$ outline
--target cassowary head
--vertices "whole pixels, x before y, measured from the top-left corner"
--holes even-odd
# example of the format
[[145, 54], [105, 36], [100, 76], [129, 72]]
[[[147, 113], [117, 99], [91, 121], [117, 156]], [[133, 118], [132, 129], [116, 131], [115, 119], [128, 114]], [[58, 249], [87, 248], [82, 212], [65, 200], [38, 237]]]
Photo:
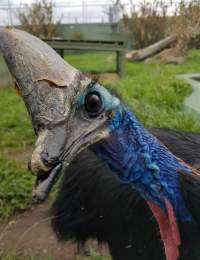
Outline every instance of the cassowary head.
[[29, 166], [33, 174], [37, 175], [39, 179], [43, 180], [50, 176], [53, 171], [55, 175], [60, 169], [62, 164], [69, 164], [74, 157], [84, 148], [108, 136], [109, 132], [108, 122], [120, 107], [120, 101], [109, 93], [104, 87], [88, 78], [84, 76], [77, 70], [68, 64], [53, 50], [40, 40], [33, 36], [23, 31], [5, 28], [0, 32], [0, 46], [12, 75], [16, 86], [23, 98], [30, 115], [37, 139]]
[[37, 38], [19, 30], [3, 29], [0, 33], [0, 46], [17, 87], [23, 98], [31, 117], [37, 138], [30, 164], [31, 171], [38, 177], [34, 196], [38, 199], [43, 200], [58, 177], [62, 168], [69, 164], [80, 151], [88, 147], [102, 160], [108, 165], [119, 182], [129, 184], [146, 202], [158, 223], [161, 237], [164, 243], [167, 260], [174, 260], [178, 258], [179, 254], [180, 236], [178, 223], [190, 223], [194, 225], [200, 222], [199, 199], [200, 181], [199, 174], [175, 156], [162, 144], [144, 128], [131, 111], [106, 89], [96, 82], [89, 79], [64, 61], [49, 47]]

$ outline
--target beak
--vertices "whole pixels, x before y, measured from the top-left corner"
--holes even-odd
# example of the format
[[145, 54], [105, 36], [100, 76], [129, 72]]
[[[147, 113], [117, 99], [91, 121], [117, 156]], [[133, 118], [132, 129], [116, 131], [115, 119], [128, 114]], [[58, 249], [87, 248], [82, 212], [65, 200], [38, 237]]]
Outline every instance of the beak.
[[[40, 188], [39, 194], [44, 195], [38, 195], [39, 199], [44, 199], [49, 191], [49, 188], [52, 184], [61, 170], [63, 164], [59, 160], [68, 136], [68, 122], [74, 97], [79, 91], [87, 86], [90, 80], [86, 78], [77, 70], [67, 63], [50, 47], [39, 39], [23, 31], [15, 29], [5, 28], [0, 30], [0, 51], [2, 52], [15, 83], [24, 101], [30, 115], [37, 139], [30, 163], [30, 168], [33, 174], [38, 176], [37, 184]], [[37, 187], [33, 195], [37, 196]], [[52, 181], [52, 176], [55, 176]], [[45, 185], [41, 186], [43, 182]]]

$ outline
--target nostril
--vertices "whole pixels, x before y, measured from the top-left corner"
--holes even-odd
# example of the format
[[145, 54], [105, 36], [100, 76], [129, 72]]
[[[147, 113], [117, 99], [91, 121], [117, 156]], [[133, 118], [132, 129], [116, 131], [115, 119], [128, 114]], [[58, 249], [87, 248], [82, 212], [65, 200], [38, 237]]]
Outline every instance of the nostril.
[[34, 175], [38, 175], [43, 172], [43, 173], [47, 172], [52, 168], [52, 164], [50, 162], [49, 158], [50, 158], [47, 153], [41, 153], [39, 149], [35, 149], [33, 153], [31, 158], [31, 162], [29, 162], [28, 167]]
[[50, 155], [46, 152], [43, 152], [41, 155], [41, 159], [45, 166], [49, 166], [56, 165], [59, 161], [58, 157], [56, 156], [52, 157], [54, 156], [48, 156]]
[[45, 166], [49, 166], [50, 163], [49, 154], [45, 152], [44, 151], [41, 155], [41, 159]]

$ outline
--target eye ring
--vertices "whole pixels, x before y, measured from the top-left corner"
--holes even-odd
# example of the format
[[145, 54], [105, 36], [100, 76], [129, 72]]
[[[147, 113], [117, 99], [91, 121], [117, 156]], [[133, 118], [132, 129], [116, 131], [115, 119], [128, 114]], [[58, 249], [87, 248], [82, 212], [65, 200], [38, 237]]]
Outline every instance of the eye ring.
[[100, 114], [101, 114], [104, 109], [102, 100], [100, 94], [96, 91], [88, 93], [85, 97], [85, 108], [87, 112], [90, 117], [96, 117]]

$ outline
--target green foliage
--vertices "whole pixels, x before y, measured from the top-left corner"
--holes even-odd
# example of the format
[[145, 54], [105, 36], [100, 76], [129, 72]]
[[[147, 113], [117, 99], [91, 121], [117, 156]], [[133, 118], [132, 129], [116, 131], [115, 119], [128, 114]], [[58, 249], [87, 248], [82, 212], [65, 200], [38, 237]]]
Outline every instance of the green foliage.
[[27, 171], [19, 162], [11, 161], [0, 156], [0, 218], [5, 218], [9, 216], [16, 211], [25, 209], [29, 205], [31, 197], [32, 183], [32, 178], [31, 174], [27, 172]]

